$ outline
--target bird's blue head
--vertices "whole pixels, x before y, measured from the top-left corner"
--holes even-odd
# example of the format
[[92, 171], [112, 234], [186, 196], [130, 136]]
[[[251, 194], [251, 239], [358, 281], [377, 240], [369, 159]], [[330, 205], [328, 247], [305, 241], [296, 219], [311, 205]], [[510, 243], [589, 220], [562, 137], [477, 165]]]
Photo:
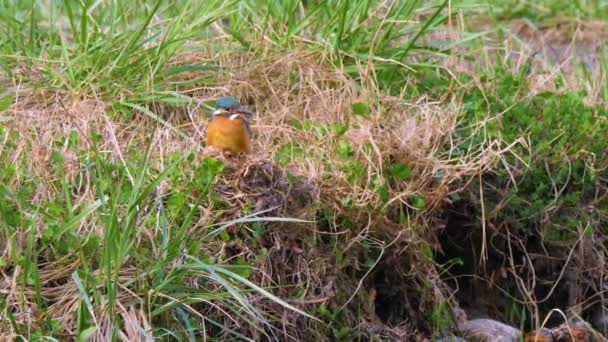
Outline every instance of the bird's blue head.
[[231, 96], [224, 96], [217, 100], [216, 105], [216, 109], [213, 115], [225, 115], [229, 113], [236, 114], [244, 114], [248, 116], [253, 115], [253, 112], [247, 109], [241, 107], [240, 102], [235, 98]]
[[229, 110], [233, 109], [240, 108], [240, 102], [235, 98], [231, 96], [224, 96], [226, 97], [221, 97], [216, 103], [216, 109], [224, 109]]

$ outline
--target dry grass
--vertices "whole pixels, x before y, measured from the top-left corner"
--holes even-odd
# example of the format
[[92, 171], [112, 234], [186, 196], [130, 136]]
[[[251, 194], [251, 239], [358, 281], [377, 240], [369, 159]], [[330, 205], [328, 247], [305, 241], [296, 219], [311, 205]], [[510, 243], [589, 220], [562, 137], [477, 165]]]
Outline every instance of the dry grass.
[[[177, 56], [175, 65], [195, 60], [210, 61], [227, 71], [217, 87], [191, 87], [178, 90], [194, 100], [185, 107], [154, 105], [149, 108], [168, 124], [163, 124], [136, 111], [132, 117], [121, 116], [103, 96], [91, 97], [22, 88], [16, 83], [16, 99], [8, 114], [11, 120], [8, 126], [18, 132], [21, 143], [12, 161], [23, 160], [41, 181], [39, 200], [52, 198], [62, 190], [48, 186], [55, 174], [50, 166], [50, 151], [59, 150], [70, 156], [67, 147], [58, 145], [56, 138], [74, 131], [81, 137], [79, 149], [88, 151], [91, 131], [102, 133], [102, 151], [121, 164], [131, 151], [144, 149], [149, 139], [153, 140], [153, 161], [161, 169], [165, 158], [172, 152], [201, 151], [207, 117], [201, 104], [207, 99], [230, 94], [240, 98], [257, 112], [254, 125], [254, 154], [245, 160], [227, 161], [227, 172], [214, 189], [232, 210], [224, 211], [223, 220], [242, 216], [248, 211], [273, 210], [268, 212], [313, 220], [314, 224], [270, 224], [268, 237], [262, 242], [268, 256], [259, 262], [259, 246], [218, 242], [205, 247], [220, 261], [229, 261], [239, 256], [256, 265], [255, 282], [264, 287], [275, 287], [281, 298], [301, 298], [292, 302], [301, 308], [323, 304], [345, 308], [344, 315], [351, 325], [393, 335], [403, 328], [378, 328], [375, 303], [374, 275], [378, 269], [395, 271], [391, 280], [403, 282], [402, 301], [418, 287], [414, 284], [430, 280], [438, 288], [414, 303], [408, 304], [410, 314], [415, 314], [417, 306], [430, 308], [447, 300], [433, 263], [420, 254], [420, 244], [438, 231], [429, 224], [433, 219], [433, 210], [449, 202], [448, 196], [488, 168], [504, 150], [490, 141], [484, 150], [453, 158], [446, 146], [457, 146], [460, 142], [451, 140], [458, 121], [459, 102], [457, 98], [434, 100], [422, 97], [411, 103], [381, 93], [375, 84], [371, 65], [361, 65], [359, 83], [349, 78], [321, 55], [295, 48], [286, 53], [269, 52], [264, 56], [235, 52], [228, 48], [229, 53], [203, 51]], [[61, 321], [62, 335], [71, 336], [75, 333], [75, 316], [80, 294], [70, 275], [79, 265], [51, 261], [41, 271], [41, 294], [51, 306], [44, 314], [33, 302], [34, 292], [21, 293], [19, 268], [4, 274], [1, 288], [20, 326], [36, 327], [40, 318], [52, 317]], [[140, 294], [126, 288], [121, 291], [119, 313], [125, 320], [120, 335], [125, 340], [138, 339], [151, 323]], [[319, 325], [271, 303], [263, 301], [255, 304], [276, 312], [282, 325], [267, 332], [278, 338], [300, 340], [320, 329]], [[372, 176], [386, 174], [387, 167], [396, 163], [411, 165], [412, 173], [406, 182], [389, 184], [389, 201], [381, 200]], [[95, 305], [96, 340], [105, 340], [113, 326], [103, 306]], [[290, 144], [303, 150], [283, 168], [273, 165], [282, 147]], [[201, 206], [199, 222], [190, 231], [193, 237], [200, 236], [202, 228], [211, 220], [213, 207]], [[374, 249], [384, 256], [381, 263], [370, 269], [360, 263]], [[365, 116], [352, 116], [349, 109], [354, 102], [370, 103], [370, 112]], [[93, 231], [100, 237], [104, 234], [92, 220], [84, 220], [78, 231], [84, 234]], [[86, 205], [94, 199], [88, 189], [74, 198], [74, 206]], [[236, 323], [211, 306], [205, 310], [228, 326]], [[206, 72], [193, 72], [170, 81], [176, 84], [205, 76]], [[349, 177], [347, 169], [354, 161], [363, 166], [362, 177]], [[411, 204], [412, 196], [424, 196], [427, 210], [414, 209]], [[119, 276], [125, 280], [138, 275], [127, 261]], [[293, 121], [311, 120], [316, 126], [311, 129], [300, 129], [293, 125]], [[399, 222], [399, 211], [410, 210], [414, 216], [407, 223]], [[331, 130], [332, 124], [349, 125], [344, 137]], [[346, 157], [338, 152], [344, 144], [352, 147], [352, 154]], [[72, 165], [68, 157], [65, 170], [76, 173], [82, 165]], [[145, 245], [153, 232], [142, 232], [139, 243]], [[297, 185], [287, 181], [287, 172], [299, 178]], [[330, 221], [320, 222], [322, 212], [329, 216]], [[10, 246], [6, 246], [2, 255], [10, 256]], [[339, 223], [345, 218], [350, 221], [349, 227]], [[345, 259], [337, 265], [336, 253]], [[186, 134], [186, 139], [175, 133], [176, 129]], [[351, 198], [351, 204], [344, 206], [345, 198]], [[12, 335], [4, 326], [3, 336]], [[416, 314], [418, 323], [425, 318]]]
[[[451, 93], [436, 99], [424, 95], [405, 103], [403, 94], [389, 96], [376, 85], [373, 64], [359, 65], [358, 80], [354, 80], [319, 52], [295, 44], [287, 53], [267, 47], [257, 54], [239, 51], [229, 43], [217, 50], [221, 37], [209, 44], [199, 42], [170, 62], [170, 66], [201, 62], [219, 69], [184, 73], [166, 81], [193, 101], [182, 106], [155, 103], [147, 106], [157, 117], [116, 106], [117, 99], [24, 88], [21, 84], [11, 84], [16, 90], [15, 100], [8, 113], [8, 127], [19, 133], [20, 144], [11, 157], [13, 163], [27, 165], [41, 182], [33, 203], [54, 198], [63, 190], [52, 185], [57, 172], [51, 167], [51, 151], [60, 151], [65, 155], [64, 173], [77, 174], [87, 169], [57, 139], [75, 131], [81, 138], [78, 150], [89, 151], [92, 131], [102, 134], [100, 150], [120, 165], [132, 151], [143, 151], [152, 140], [152, 164], [161, 171], [172, 153], [203, 152], [207, 114], [204, 102], [222, 95], [234, 95], [255, 111], [253, 154], [243, 159], [225, 160], [225, 171], [213, 189], [227, 209], [218, 210], [214, 202], [200, 204], [196, 223], [188, 229], [188, 238], [205, 241], [204, 254], [226, 264], [241, 257], [254, 267], [253, 281], [299, 308], [312, 312], [321, 304], [340, 311], [345, 324], [368, 335], [407, 339], [429, 334], [433, 327], [427, 315], [442, 304], [456, 305], [451, 289], [442, 282], [441, 269], [428, 255], [428, 248], [439, 249], [438, 235], [444, 230], [443, 210], [451, 204], [451, 195], [463, 192], [499, 163], [504, 163], [515, 145], [527, 145], [524, 139], [509, 143], [490, 137], [469, 151], [454, 153], [469, 142], [455, 133], [461, 126], [461, 98]], [[23, 291], [20, 268], [1, 270], [0, 288], [19, 326], [33, 329], [50, 316], [60, 321], [62, 338], [74, 337], [76, 312], [81, 296], [71, 273], [81, 265], [63, 260], [53, 260], [40, 267], [41, 294], [50, 305], [47, 312], [36, 306], [34, 290]], [[209, 302], [186, 306], [194, 315], [211, 317], [225, 326], [257, 340], [322, 340], [334, 322], [328, 325], [310, 320], [259, 295], [250, 295], [253, 304], [276, 317], [262, 334], [221, 305]], [[145, 296], [133, 285], [120, 290], [118, 313], [124, 320], [119, 335], [124, 341], [150, 339], [142, 333], [154, 325]], [[297, 217], [314, 223], [267, 223], [267, 234], [254, 244], [238, 237], [252, 228], [246, 224], [228, 228], [234, 240], [206, 240], [209, 223], [239, 218], [262, 210], [264, 215]], [[577, 245], [577, 261], [595, 271], [607, 269], [601, 260], [594, 257], [605, 252], [600, 242], [584, 241]], [[97, 328], [93, 340], [108, 340], [114, 324], [104, 303], [95, 303], [93, 316]], [[536, 92], [563, 73], [545, 61], [531, 71], [531, 78], [537, 77]], [[603, 36], [606, 26], [596, 23], [577, 23], [575, 36], [592, 46], [594, 34]], [[74, 194], [73, 207], [83, 207], [94, 201], [93, 185], [85, 178], [82, 192]], [[76, 231], [104, 237], [103, 227], [94, 218], [83, 220]], [[401, 163], [411, 167], [411, 176], [399, 181], [389, 180], [390, 166]], [[483, 216], [482, 260], [486, 260], [490, 240], [496, 233]], [[470, 71], [480, 66], [456, 57], [444, 63], [449, 70]], [[127, 260], [120, 271], [118, 280], [138, 279], [137, 263]], [[542, 41], [565, 45], [559, 30], [542, 29]], [[137, 239], [138, 247], [149, 247], [158, 231], [141, 230]], [[26, 249], [28, 230], [23, 228], [13, 237], [21, 251]], [[536, 280], [534, 275], [519, 284], [521, 292], [530, 295]], [[197, 86], [194, 80], [211, 75], [221, 80], [215, 85]], [[368, 103], [369, 113], [353, 116], [352, 103]], [[287, 145], [297, 150], [283, 166], [277, 164]], [[513, 24], [515, 33], [534, 37], [525, 24]], [[10, 324], [0, 323], [0, 336], [15, 336]], [[13, 245], [0, 243], [0, 254], [11, 259]], [[595, 79], [586, 84], [596, 90], [589, 97], [599, 99], [598, 86], [603, 79]], [[529, 59], [529, 54], [515, 62], [515, 71], [521, 71]], [[491, 49], [483, 49], [483, 61], [494, 62]], [[378, 185], [386, 185], [389, 198], [383, 198]], [[354, 165], [360, 166], [359, 177], [350, 174]], [[390, 295], [382, 286], [398, 284]], [[424, 198], [423, 206], [414, 205], [413, 198]], [[488, 122], [483, 122], [473, 129], [480, 133]], [[349, 128], [343, 135], [336, 128], [336, 124]], [[169, 185], [160, 183], [159, 194]], [[198, 286], [195, 274], [191, 286]], [[177, 320], [163, 315], [163, 321]], [[43, 232], [34, 235], [37, 242]]]

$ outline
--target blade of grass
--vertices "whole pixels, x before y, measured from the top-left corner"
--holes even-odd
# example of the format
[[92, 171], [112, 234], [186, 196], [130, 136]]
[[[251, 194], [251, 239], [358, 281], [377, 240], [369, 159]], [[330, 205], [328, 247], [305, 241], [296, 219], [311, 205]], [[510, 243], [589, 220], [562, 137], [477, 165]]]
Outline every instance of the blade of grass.
[[223, 274], [252, 289], [270, 300], [282, 306], [287, 309], [291, 310], [316, 321], [321, 322], [319, 319], [295, 307], [248, 280], [235, 273], [230, 271], [223, 267], [214, 265], [209, 265], [194, 257], [189, 255], [184, 256], [193, 263], [186, 266], [187, 268], [204, 270], [213, 274]]

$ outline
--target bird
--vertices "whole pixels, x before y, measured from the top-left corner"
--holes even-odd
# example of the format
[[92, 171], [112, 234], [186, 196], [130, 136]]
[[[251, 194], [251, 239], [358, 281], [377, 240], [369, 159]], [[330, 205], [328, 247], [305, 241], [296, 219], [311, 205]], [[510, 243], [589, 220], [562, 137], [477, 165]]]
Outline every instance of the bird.
[[552, 331], [551, 330], [546, 328], [542, 328], [542, 329], [532, 332], [528, 333], [524, 338], [524, 342], [555, 342], [555, 338]]
[[544, 328], [527, 334], [524, 340], [526, 342], [590, 342], [594, 340], [591, 332], [583, 322], [579, 321], [569, 321], [553, 329], [548, 329]]
[[254, 113], [247, 109], [242, 107], [239, 101], [235, 98], [231, 96], [225, 96], [217, 99], [215, 110], [207, 128], [207, 146], [218, 149], [224, 152], [228, 152], [236, 154], [251, 152], [251, 130], [249, 122]]
[[553, 334], [557, 342], [590, 342], [594, 340], [591, 332], [584, 322], [580, 321], [568, 321], [553, 330]]

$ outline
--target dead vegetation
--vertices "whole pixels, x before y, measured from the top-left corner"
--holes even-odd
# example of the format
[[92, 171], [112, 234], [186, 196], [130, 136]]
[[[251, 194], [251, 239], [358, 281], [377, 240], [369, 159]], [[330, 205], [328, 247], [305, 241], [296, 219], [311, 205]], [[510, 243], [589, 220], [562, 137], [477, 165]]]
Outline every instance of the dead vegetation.
[[[57, 173], [50, 167], [51, 151], [60, 151], [69, 157], [71, 152], [55, 140], [75, 130], [81, 137], [79, 149], [87, 152], [92, 131], [102, 134], [100, 149], [118, 163], [123, 163], [132, 150], [143, 150], [152, 139], [154, 167], [162, 171], [168, 156], [175, 152], [202, 151], [207, 114], [203, 102], [221, 95], [234, 95], [257, 112], [254, 124], [254, 154], [244, 159], [226, 160], [224, 172], [212, 189], [223, 205], [220, 215], [215, 204], [200, 204], [197, 223], [190, 231], [192, 238], [203, 240], [211, 222], [226, 221], [262, 211], [261, 216], [284, 216], [308, 220], [313, 223], [268, 222], [265, 234], [253, 243], [246, 239], [251, 229], [246, 225], [229, 226], [230, 241], [209, 240], [204, 252], [222, 263], [242, 258], [255, 268], [252, 281], [307, 312], [317, 312], [320, 304], [338, 315], [320, 324], [261, 297], [250, 296], [255, 305], [274, 316], [271, 324], [260, 332], [212, 303], [195, 304], [188, 308], [256, 340], [324, 340], [345, 325], [368, 338], [385, 337], [405, 341], [438, 332], [432, 317], [440, 307], [447, 307], [438, 319], [451, 320], [451, 306], [458, 306], [453, 284], [444, 282], [443, 270], [433, 259], [433, 252], [446, 247], [441, 234], [450, 234], [445, 212], [452, 207], [452, 195], [468, 190], [473, 181], [488, 173], [521, 140], [508, 144], [497, 138], [489, 138], [475, 149], [456, 154], [455, 149], [468, 143], [453, 133], [459, 126], [460, 98], [447, 96], [438, 99], [422, 96], [407, 104], [400, 96], [384, 95], [373, 81], [373, 65], [361, 65], [357, 83], [320, 55], [295, 48], [287, 52], [267, 52], [263, 57], [226, 48], [223, 52], [199, 51], [177, 57], [172, 66], [201, 60], [221, 68], [221, 85], [201, 87], [189, 82], [219, 71], [193, 71], [168, 80], [176, 86], [177, 92], [193, 99], [183, 106], [153, 103], [147, 107], [165, 122], [130, 109], [130, 117], [103, 98], [23, 89], [17, 84], [8, 127], [19, 134], [20, 145], [12, 153], [12, 163], [24, 162], [41, 181], [34, 202], [52, 198], [61, 190], [49, 185]], [[71, 273], [80, 265], [41, 257], [40, 293], [50, 305], [46, 311], [33, 304], [34, 290], [21, 291], [19, 268], [1, 269], [0, 288], [19, 326], [34, 327], [51, 317], [61, 322], [61, 337], [73, 338], [79, 293]], [[119, 335], [124, 341], [145, 338], [138, 327], [149, 328], [154, 325], [143, 294], [134, 286], [121, 289], [117, 311], [124, 320]], [[586, 241], [576, 245], [579, 257], [577, 267], [588, 266], [587, 277], [606, 266], [596, 256], [605, 252], [601, 241]], [[488, 245], [505, 234], [482, 219], [483, 229], [470, 249], [483, 253], [505, 252], [504, 246]], [[114, 326], [103, 303], [94, 303], [98, 329], [93, 340], [107, 340]], [[73, 195], [75, 206], [93, 202], [92, 183]], [[137, 277], [136, 264], [127, 262], [118, 277], [121, 282]], [[396, 179], [389, 175], [391, 165], [404, 164], [412, 169], [409, 175]], [[81, 224], [79, 233], [105, 234], [92, 219]], [[361, 115], [352, 114], [352, 103], [369, 103], [369, 109]], [[139, 243], [146, 247], [155, 231], [140, 231]], [[66, 172], [77, 173], [85, 168], [66, 159]], [[521, 291], [534, 292], [523, 283], [536, 280], [534, 274], [520, 278]], [[11, 337], [16, 334], [1, 323], [0, 334]], [[5, 238], [26, 240], [25, 227], [15, 236]], [[12, 245], [5, 245], [0, 253], [10, 258]], [[521, 245], [517, 256], [533, 259]], [[503, 269], [521, 275], [512, 265], [502, 265]], [[541, 266], [529, 264], [525, 269], [532, 273]], [[209, 326], [209, 335], [223, 330]], [[514, 255], [501, 255], [504, 260], [514, 259]], [[179, 322], [169, 324], [181, 330]], [[161, 320], [170, 321], [174, 318], [161, 316]], [[511, 242], [511, 235], [501, 243]], [[599, 295], [605, 290], [593, 289]], [[466, 261], [478, 264], [479, 259]]]
[[[10, 111], [10, 128], [19, 133], [20, 146], [13, 154], [14, 161], [24, 160], [41, 180], [40, 199], [51, 199], [61, 190], [48, 185], [56, 173], [49, 165], [51, 151], [61, 151], [68, 156], [70, 151], [55, 140], [75, 130], [81, 137], [79, 150], [87, 151], [91, 132], [102, 133], [101, 150], [118, 163], [124, 162], [131, 150], [145, 148], [146, 139], [154, 140], [153, 156], [158, 168], [162, 168], [164, 159], [172, 152], [199, 151], [204, 137], [206, 115], [201, 103], [215, 96], [233, 94], [256, 110], [254, 154], [246, 160], [227, 161], [224, 174], [213, 188], [226, 207], [219, 221], [236, 218], [255, 212], [308, 219], [314, 224], [268, 223], [268, 232], [258, 244], [250, 245], [239, 238], [241, 226], [229, 229], [236, 238], [233, 242], [216, 242], [204, 248], [222, 262], [240, 256], [256, 265], [255, 280], [260, 286], [275, 288], [280, 298], [293, 299], [295, 305], [312, 310], [322, 304], [333, 310], [341, 310], [341, 320], [331, 323], [351, 326], [371, 334], [408, 335], [432, 329], [424, 317], [437, 305], [447, 303], [449, 298], [432, 261], [421, 252], [440, 226], [432, 227], [434, 209], [443, 207], [450, 194], [487, 168], [501, 152], [497, 145], [490, 143], [487, 149], [454, 159], [444, 146], [460, 142], [449, 140], [457, 124], [458, 100], [419, 98], [413, 103], [404, 103], [399, 98], [381, 94], [367, 75], [374, 72], [370, 66], [361, 66], [361, 83], [356, 83], [319, 55], [293, 50], [287, 53], [269, 54], [261, 64], [259, 56], [231, 52], [212, 55], [188, 54], [173, 61], [176, 65], [194, 60], [212, 61], [227, 72], [218, 88], [194, 87], [178, 90], [193, 99], [191, 104], [181, 108], [165, 105], [149, 107], [167, 121], [165, 125], [135, 111], [132, 117], [124, 117], [101, 98], [84, 98], [72, 95], [23, 89], [16, 85], [16, 100]], [[35, 293], [23, 293], [15, 286], [20, 274], [16, 268], [3, 271], [2, 289], [21, 326], [36, 326], [40, 319], [52, 317], [61, 321], [61, 335], [73, 335], [79, 293], [69, 274], [79, 265], [41, 258], [46, 265], [41, 273], [41, 294], [52, 306], [44, 313], [29, 301]], [[270, 303], [256, 303], [275, 313], [280, 319], [268, 335], [279, 339], [306, 340], [328, 328]], [[123, 337], [133, 336], [135, 329], [127, 323], [135, 319], [142, 327], [151, 325], [137, 289], [121, 291], [119, 312], [125, 319]], [[404, 182], [395, 182], [384, 176], [388, 166], [399, 163], [411, 166], [411, 175]], [[97, 304], [98, 339], [103, 340], [112, 328], [102, 305]], [[299, 151], [280, 167], [276, 163], [282, 148], [289, 145]], [[369, 112], [354, 117], [349, 111], [354, 102], [370, 103]], [[90, 190], [74, 195], [73, 203], [83, 205], [92, 200]], [[213, 207], [202, 205], [199, 223], [204, 226], [210, 220]], [[193, 72], [170, 81], [177, 85], [205, 74]], [[425, 205], [417, 208], [410, 202], [413, 196], [424, 197]], [[84, 234], [96, 230], [94, 222], [79, 229]], [[348, 127], [346, 133], [335, 132], [333, 124]], [[221, 313], [208, 306], [204, 311], [216, 317]], [[120, 275], [126, 280], [132, 273], [127, 266]], [[237, 323], [227, 317], [220, 320], [229, 327]], [[246, 325], [239, 324], [234, 328], [247, 335]], [[378, 186], [385, 186], [388, 197], [383, 199]], [[294, 122], [310, 123], [309, 127], [294, 126]], [[267, 249], [266, 256], [260, 260], [260, 248]], [[143, 233], [140, 243], [147, 244], [145, 236], [153, 233]], [[409, 220], [399, 222], [402, 214], [407, 213]], [[175, 134], [176, 130], [184, 132], [187, 138]]]

